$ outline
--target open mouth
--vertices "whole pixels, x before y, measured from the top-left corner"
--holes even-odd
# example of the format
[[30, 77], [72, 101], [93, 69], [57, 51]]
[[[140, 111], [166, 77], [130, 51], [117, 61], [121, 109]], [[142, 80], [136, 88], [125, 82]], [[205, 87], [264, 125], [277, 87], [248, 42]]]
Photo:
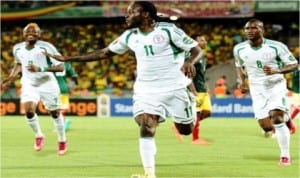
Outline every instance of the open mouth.
[[28, 39], [30, 40], [35, 39], [35, 36], [31, 35], [28, 35], [27, 38]]

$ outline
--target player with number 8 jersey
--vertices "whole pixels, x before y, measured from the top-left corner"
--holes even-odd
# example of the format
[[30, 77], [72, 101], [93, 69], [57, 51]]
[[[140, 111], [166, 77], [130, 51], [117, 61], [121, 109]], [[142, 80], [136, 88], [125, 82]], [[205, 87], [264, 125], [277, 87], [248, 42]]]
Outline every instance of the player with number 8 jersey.
[[[244, 30], [247, 40], [236, 45], [233, 50], [237, 72], [239, 86], [243, 92], [250, 89], [254, 114], [261, 128], [267, 133], [274, 129], [280, 150], [281, 151], [279, 165], [291, 165], [290, 150], [290, 135], [289, 130], [295, 128], [292, 122], [289, 118], [289, 105], [287, 102], [287, 84], [283, 74], [291, 72], [297, 69], [297, 62], [295, 58], [285, 45], [281, 42], [268, 39], [263, 37], [264, 31], [264, 26], [263, 22], [257, 19], [251, 19], [244, 25]], [[248, 77], [249, 86], [246, 83], [246, 79]]]

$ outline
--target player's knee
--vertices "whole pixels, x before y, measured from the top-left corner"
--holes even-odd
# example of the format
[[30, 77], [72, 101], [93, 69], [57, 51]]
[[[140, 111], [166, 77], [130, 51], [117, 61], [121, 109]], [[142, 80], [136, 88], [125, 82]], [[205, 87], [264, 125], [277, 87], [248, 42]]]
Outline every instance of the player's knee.
[[268, 117], [268, 118], [260, 120], [259, 121], [260, 126], [265, 132], [269, 132], [273, 130], [273, 125], [270, 117]]
[[32, 111], [27, 111], [26, 114], [26, 116], [28, 119], [32, 119], [34, 117], [35, 113]]
[[153, 137], [155, 134], [156, 127], [154, 126], [149, 125], [145, 123], [144, 123], [140, 125], [140, 133], [141, 137]]
[[261, 128], [266, 132], [269, 132], [273, 130], [273, 127], [269, 126], [265, 126]]
[[181, 135], [190, 135], [192, 132], [193, 127], [191, 123], [191, 125], [184, 124], [184, 126], [182, 123], [181, 125], [177, 127], [178, 131]]
[[192, 131], [191, 129], [182, 129], [178, 131], [180, 132], [179, 133], [182, 135], [190, 135]]
[[59, 114], [59, 111], [55, 110], [56, 111], [50, 111], [50, 115], [53, 116], [51, 117], [55, 119], [58, 118]]
[[268, 118], [260, 119], [258, 122], [259, 124], [262, 129], [266, 132], [272, 131], [273, 129], [273, 125], [270, 117], [266, 117]]
[[158, 125], [158, 117], [153, 115], [147, 114], [141, 114], [135, 118], [136, 121], [140, 127], [140, 135], [143, 137], [154, 137], [157, 125]]
[[207, 118], [211, 116], [211, 112], [209, 111], [205, 111], [203, 110], [201, 114], [202, 115], [202, 119], [203, 119]]
[[272, 120], [273, 124], [279, 124], [284, 122], [284, 113], [285, 115], [284, 111], [277, 109], [273, 109], [275, 110], [271, 110], [269, 113], [270, 116]]

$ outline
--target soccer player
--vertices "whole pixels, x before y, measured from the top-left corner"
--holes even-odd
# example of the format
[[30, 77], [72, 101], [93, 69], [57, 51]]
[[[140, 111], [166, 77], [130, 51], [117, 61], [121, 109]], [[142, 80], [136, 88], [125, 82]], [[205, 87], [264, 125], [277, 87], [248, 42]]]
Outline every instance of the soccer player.
[[78, 84], [77, 76], [78, 78], [78, 76], [74, 69], [72, 67], [71, 63], [67, 62], [65, 62], [64, 65], [64, 71], [62, 72], [56, 72], [55, 74], [57, 81], [59, 85], [60, 90], [61, 108], [61, 113], [64, 118], [64, 129], [66, 132], [70, 128], [71, 120], [66, 118], [64, 114], [65, 110], [69, 109], [69, 90], [66, 79], [67, 77], [71, 77], [71, 78], [77, 86]]
[[[279, 147], [281, 151], [279, 165], [286, 166], [291, 164], [290, 151], [290, 133], [286, 123], [289, 119], [287, 97], [287, 84], [283, 74], [297, 70], [297, 62], [295, 58], [288, 49], [287, 46], [280, 42], [264, 38], [264, 26], [263, 22], [257, 19], [250, 19], [245, 25], [244, 30], [247, 40], [236, 45], [233, 50], [234, 56], [236, 61], [237, 75], [241, 90], [245, 93], [249, 88], [252, 99], [254, 114], [261, 128], [266, 132], [271, 131], [274, 127]], [[246, 82], [245, 77], [248, 76], [248, 85]]]
[[[130, 50], [134, 52], [137, 62], [137, 77], [134, 85], [133, 106], [133, 115], [140, 129], [140, 135], [139, 142], [140, 154], [145, 173], [142, 177], [155, 178], [155, 162], [156, 146], [154, 138], [158, 124], [164, 121], [166, 117], [171, 116], [178, 130], [182, 134], [187, 135], [192, 132], [194, 119], [193, 112], [194, 109], [192, 103], [193, 96], [186, 88], [191, 82], [190, 78], [195, 75], [195, 71], [194, 64], [201, 54], [201, 50], [198, 46], [196, 41], [187, 36], [185, 32], [171, 23], [163, 22], [158, 22], [157, 12], [156, 8], [151, 2], [145, 1], [134, 1], [128, 6], [126, 20], [129, 28], [107, 47], [81, 56], [66, 57], [44, 53], [60, 61], [72, 61], [83, 62], [94, 61], [108, 58], [114, 54], [122, 54]], [[190, 58], [184, 61], [185, 51], [191, 51]]]
[[[200, 138], [199, 134], [200, 130], [200, 121], [201, 121], [207, 118], [211, 115], [211, 112], [212, 108], [209, 93], [207, 92], [207, 88], [205, 79], [206, 65], [206, 60], [205, 56], [202, 56], [200, 60], [196, 63], [195, 62], [196, 75], [193, 79], [193, 81], [190, 86], [191, 92], [192, 90], [196, 97], [196, 109], [197, 107], [196, 114], [196, 120], [195, 125], [192, 132], [192, 140], [191, 144], [200, 145], [206, 145], [210, 144], [209, 142], [205, 140]], [[207, 42], [205, 36], [203, 35], [197, 34], [199, 35], [194, 35], [191, 37], [197, 41], [200, 48], [203, 49], [206, 47]], [[183, 137], [173, 125], [173, 129], [175, 132], [176, 136], [179, 141], [183, 141]]]
[[39, 123], [39, 118], [36, 112], [37, 105], [41, 100], [53, 118], [54, 124], [57, 130], [58, 140], [58, 154], [61, 155], [65, 154], [67, 150], [66, 139], [66, 135], [64, 129], [64, 121], [62, 116], [59, 111], [60, 105], [59, 93], [60, 93], [58, 84], [54, 75], [54, 72], [59, 72], [63, 71], [63, 63], [51, 58], [45, 56], [42, 52], [47, 52], [60, 55], [56, 48], [48, 42], [39, 40], [41, 33], [39, 26], [35, 23], [30, 23], [23, 29], [23, 36], [26, 41], [16, 44], [13, 48], [13, 52], [15, 63], [10, 75], [1, 82], [1, 88], [13, 81], [18, 74], [22, 72], [21, 82], [22, 86], [21, 101], [24, 105], [26, 118], [28, 123], [35, 135], [34, 149], [37, 151], [41, 151], [44, 144], [44, 135]]

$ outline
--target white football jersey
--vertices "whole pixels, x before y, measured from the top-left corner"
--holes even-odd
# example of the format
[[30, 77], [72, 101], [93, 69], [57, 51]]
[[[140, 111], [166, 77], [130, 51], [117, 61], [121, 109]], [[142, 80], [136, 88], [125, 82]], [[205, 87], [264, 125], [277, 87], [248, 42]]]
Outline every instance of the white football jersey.
[[53, 54], [60, 55], [60, 54], [55, 47], [51, 44], [47, 42], [38, 40], [32, 49], [28, 49], [26, 48], [26, 44], [27, 43], [23, 42], [16, 44], [13, 48], [13, 52], [14, 58], [16, 63], [20, 63], [22, 66], [22, 76], [21, 81], [22, 85], [26, 84], [35, 85], [39, 85], [42, 83], [49, 81], [56, 81], [56, 79], [53, 72], [31, 72], [26, 69], [26, 65], [27, 66], [31, 64], [41, 67], [48, 67], [58, 65], [62, 63], [56, 60], [45, 56], [42, 52], [46, 51], [51, 54]]
[[280, 42], [272, 40], [267, 39], [263, 39], [263, 44], [258, 48], [254, 48], [249, 44], [249, 40], [238, 44], [234, 47], [233, 51], [235, 59], [235, 64], [238, 68], [244, 66], [247, 72], [248, 78], [250, 84], [265, 84], [267, 85], [284, 79], [284, 75], [282, 74], [266, 75], [263, 71], [263, 67], [266, 65], [276, 69], [283, 67], [285, 65], [294, 64], [298, 63], [295, 58], [288, 49], [287, 46]]
[[174, 25], [175, 24], [164, 22], [157, 22], [155, 28], [150, 33], [143, 33], [137, 28], [127, 30], [117, 39], [109, 45], [109, 49], [113, 52], [118, 54], [122, 54], [129, 50], [134, 51], [137, 62], [137, 76], [134, 87], [135, 93], [150, 93], [170, 91], [186, 87], [191, 81], [180, 71], [185, 59], [184, 51], [190, 51], [190, 49], [198, 45], [196, 41], [187, 36], [184, 31]]

